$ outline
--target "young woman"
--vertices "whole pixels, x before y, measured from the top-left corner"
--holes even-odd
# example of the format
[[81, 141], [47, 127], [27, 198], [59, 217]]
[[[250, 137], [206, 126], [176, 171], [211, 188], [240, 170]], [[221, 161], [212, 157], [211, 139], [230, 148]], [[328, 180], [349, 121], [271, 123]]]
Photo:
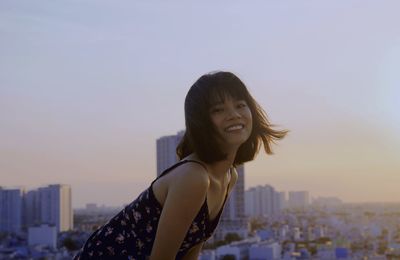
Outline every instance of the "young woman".
[[235, 166], [252, 160], [262, 144], [267, 154], [272, 154], [271, 143], [284, 137], [288, 131], [278, 131], [273, 129], [262, 109], [252, 97], [241, 80], [230, 72], [217, 72], [204, 75], [198, 79], [190, 89], [185, 100], [185, 112], [186, 130], [183, 138], [177, 148], [177, 153], [180, 161], [163, 172], [140, 196], [104, 225], [91, 235], [75, 259], [149, 259], [153, 260], [166, 259], [197, 259], [204, 243], [213, 233], [217, 225], [227, 198], [238, 178]]

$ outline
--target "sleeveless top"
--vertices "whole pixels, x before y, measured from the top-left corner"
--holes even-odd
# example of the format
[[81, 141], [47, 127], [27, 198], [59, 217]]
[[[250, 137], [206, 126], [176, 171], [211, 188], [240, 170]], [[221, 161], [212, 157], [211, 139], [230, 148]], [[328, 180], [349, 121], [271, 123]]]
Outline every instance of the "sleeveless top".
[[[159, 219], [162, 211], [162, 207], [155, 197], [152, 188], [154, 182], [175, 168], [187, 162], [199, 163], [205, 168], [204, 164], [198, 161], [190, 160], [183, 160], [163, 171], [162, 174], [151, 183], [150, 187], [143, 191], [138, 197], [115, 216], [91, 235], [81, 249], [74, 258], [74, 260], [91, 259], [127, 259], [144, 260], [149, 258], [155, 238]], [[219, 212], [213, 221], [211, 221], [208, 210], [207, 197], [196, 216], [192, 222], [176, 255], [176, 259], [181, 259], [191, 248], [199, 243], [206, 241], [213, 233], [217, 225], [226, 202], [230, 183], [229, 182], [223, 204]]]

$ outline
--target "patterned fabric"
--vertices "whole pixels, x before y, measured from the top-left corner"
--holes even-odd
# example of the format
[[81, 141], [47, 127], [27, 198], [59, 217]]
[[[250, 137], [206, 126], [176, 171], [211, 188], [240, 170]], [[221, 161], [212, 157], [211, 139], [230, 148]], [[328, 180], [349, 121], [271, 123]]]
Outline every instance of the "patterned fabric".
[[[161, 214], [162, 208], [160, 204], [155, 197], [152, 188], [154, 182], [176, 167], [187, 162], [194, 162], [203, 164], [197, 161], [187, 160], [183, 160], [167, 169], [156, 179], [151, 183], [150, 187], [141, 193], [138, 198], [128, 205], [108, 222], [93, 233], [86, 242], [83, 247], [74, 258], [74, 260], [91, 259], [131, 259], [140, 260], [149, 258], [155, 238], [159, 219]], [[226, 193], [223, 205], [216, 218], [212, 222], [209, 218], [207, 197], [192, 223], [177, 254], [176, 259], [181, 259], [191, 248], [199, 243], [207, 240], [213, 233], [218, 223], [227, 198]]]

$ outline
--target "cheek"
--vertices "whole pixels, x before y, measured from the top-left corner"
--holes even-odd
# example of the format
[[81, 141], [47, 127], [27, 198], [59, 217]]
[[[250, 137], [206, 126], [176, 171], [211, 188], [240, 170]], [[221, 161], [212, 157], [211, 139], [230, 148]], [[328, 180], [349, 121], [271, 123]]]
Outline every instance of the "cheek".
[[247, 115], [250, 131], [254, 130], [252, 129], [253, 127], [253, 120], [251, 111], [249, 109], [248, 115]]
[[218, 136], [219, 134], [219, 129], [218, 124], [219, 126], [218, 122], [219, 122], [217, 118], [215, 117], [211, 117], [211, 123], [210, 127], [212, 128], [213, 133], [217, 134]]
[[246, 117], [248, 120], [248, 122], [252, 122], [252, 114], [250, 109], [249, 108], [246, 112]]
[[215, 116], [211, 116], [211, 122], [215, 128], [218, 128], [219, 125], [221, 125], [221, 123], [223, 120], [224, 119], [220, 116], [216, 115]]

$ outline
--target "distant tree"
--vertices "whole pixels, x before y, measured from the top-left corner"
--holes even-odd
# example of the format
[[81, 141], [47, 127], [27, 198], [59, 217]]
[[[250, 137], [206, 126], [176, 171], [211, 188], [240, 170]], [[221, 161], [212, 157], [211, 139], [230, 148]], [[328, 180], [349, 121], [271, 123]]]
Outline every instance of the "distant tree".
[[221, 246], [225, 245], [228, 243], [224, 240], [218, 240], [220, 241], [216, 241], [212, 243], [206, 243], [203, 247], [203, 249], [214, 249]]
[[228, 243], [224, 240], [218, 240], [220, 241], [216, 241], [214, 244], [214, 248], [216, 248], [223, 245], [226, 245]]
[[331, 241], [332, 240], [328, 237], [321, 237], [315, 240], [315, 242], [319, 244], [326, 244], [326, 243]]
[[228, 244], [234, 241], [238, 241], [242, 239], [237, 233], [227, 233], [225, 236], [225, 240]]
[[236, 257], [233, 255], [224, 255], [222, 258], [222, 260], [236, 260]]
[[263, 228], [266, 227], [267, 223], [266, 222], [262, 220], [257, 218], [254, 218], [250, 220], [250, 231], [251, 233], [255, 231]]
[[361, 250], [362, 248], [362, 247], [359, 243], [355, 242], [353, 242], [350, 244], [350, 248], [353, 253]]
[[62, 241], [62, 245], [69, 251], [79, 250], [79, 246], [72, 238], [68, 237], [66, 238]]
[[377, 214], [373, 213], [375, 212], [365, 211], [364, 214], [366, 217], [371, 218], [375, 216]]
[[377, 252], [379, 255], [383, 255], [385, 254], [387, 249], [388, 249], [388, 243], [386, 242], [380, 242], [378, 245]]
[[369, 239], [365, 239], [363, 242], [363, 246], [362, 248], [366, 251], [371, 250], [373, 249], [373, 245], [370, 241]]
[[100, 226], [96, 224], [91, 226], [93, 227], [92, 228], [91, 227], [92, 231], [96, 231]]
[[8, 234], [5, 232], [0, 232], [0, 241], [1, 241], [6, 238], [7, 238]]
[[307, 248], [311, 255], [314, 255], [312, 256], [316, 255], [317, 251], [318, 251], [317, 248], [318, 247], [312, 246], [308, 247]]

